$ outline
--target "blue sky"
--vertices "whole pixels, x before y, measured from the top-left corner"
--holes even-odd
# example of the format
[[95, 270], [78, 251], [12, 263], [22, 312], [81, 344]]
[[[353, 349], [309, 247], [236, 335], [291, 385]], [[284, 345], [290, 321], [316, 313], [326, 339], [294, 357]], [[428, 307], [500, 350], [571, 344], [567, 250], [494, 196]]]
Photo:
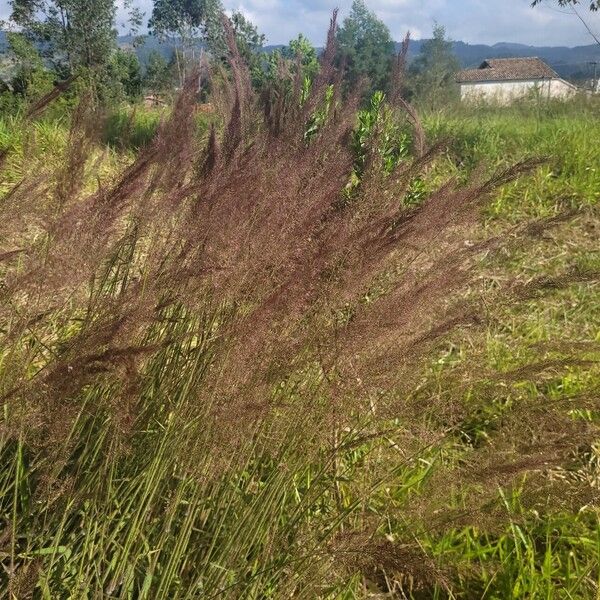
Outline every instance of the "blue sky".
[[[406, 31], [410, 30], [414, 39], [429, 37], [435, 20], [445, 26], [451, 38], [472, 43], [516, 42], [534, 45], [562, 45], [573, 46], [593, 43], [592, 39], [576, 16], [560, 10], [550, 0], [545, 4], [534, 9], [530, 8], [530, 0], [367, 0], [368, 4], [388, 25], [395, 39], [401, 39]], [[300, 32], [304, 33], [316, 44], [322, 44], [330, 13], [335, 6], [339, 6], [342, 18], [348, 11], [352, 0], [225, 0], [226, 8], [239, 10], [247, 16], [267, 35], [269, 44], [285, 43]], [[600, 13], [592, 14], [586, 10], [587, 0], [582, 0], [580, 11], [594, 31], [600, 34]], [[0, 18], [6, 18], [9, 13], [8, 0], [0, 0]], [[149, 15], [152, 5], [151, 0], [135, 0]]]

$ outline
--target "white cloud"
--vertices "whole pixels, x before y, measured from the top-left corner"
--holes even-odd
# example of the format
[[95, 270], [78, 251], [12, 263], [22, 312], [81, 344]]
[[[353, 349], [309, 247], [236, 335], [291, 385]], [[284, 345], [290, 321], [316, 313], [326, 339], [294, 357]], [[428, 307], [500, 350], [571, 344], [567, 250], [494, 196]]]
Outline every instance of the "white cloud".
[[[429, 36], [435, 22], [445, 25], [450, 38], [473, 43], [515, 42], [534, 45], [586, 45], [594, 42], [575, 15], [567, 14], [548, 5], [531, 8], [529, 0], [367, 0], [370, 7], [386, 22], [396, 40], [400, 40], [409, 29], [415, 39]], [[255, 22], [268, 36], [270, 43], [284, 43], [301, 31], [308, 35], [313, 42], [320, 44], [324, 40], [329, 16], [335, 5], [339, 6], [341, 20], [349, 12], [351, 0], [325, 2], [317, 0], [245, 0], [241, 3], [255, 18]], [[600, 32], [600, 14], [584, 12], [591, 26]]]
[[[445, 26], [448, 34], [452, 39], [475, 43], [515, 42], [536, 45], [586, 45], [594, 42], [576, 16], [557, 10], [550, 0], [548, 4], [531, 9], [530, 0], [367, 0], [368, 5], [386, 22], [394, 38], [400, 40], [409, 29], [414, 39], [429, 36], [436, 21]], [[269, 43], [285, 43], [302, 31], [316, 44], [323, 44], [331, 12], [335, 6], [339, 6], [341, 20], [348, 13], [352, 0], [224, 0], [225, 8], [239, 10], [249, 17], [267, 36]], [[584, 9], [584, 2], [580, 9], [592, 28], [600, 33], [600, 13], [590, 13]], [[149, 16], [152, 8], [152, 0], [134, 0]], [[8, 0], [0, 0], [0, 17], [6, 18], [9, 13]], [[125, 23], [124, 15], [119, 14], [119, 23]]]

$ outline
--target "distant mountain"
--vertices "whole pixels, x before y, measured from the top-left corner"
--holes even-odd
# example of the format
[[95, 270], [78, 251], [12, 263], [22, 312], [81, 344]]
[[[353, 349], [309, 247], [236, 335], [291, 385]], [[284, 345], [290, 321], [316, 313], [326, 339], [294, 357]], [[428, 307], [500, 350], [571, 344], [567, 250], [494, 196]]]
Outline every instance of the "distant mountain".
[[[170, 59], [176, 42], [170, 43], [161, 43], [158, 38], [151, 36], [146, 36], [142, 44], [135, 49], [142, 62], [145, 63], [151, 51], [156, 50], [162, 54], [165, 58]], [[125, 48], [133, 48], [134, 41], [134, 37], [129, 35], [119, 36], [117, 40], [120, 47]], [[7, 35], [5, 31], [0, 30], [0, 54], [5, 53], [8, 49]], [[201, 47], [200, 42], [197, 47]]]
[[[453, 45], [453, 49], [459, 61], [464, 68], [475, 67], [488, 58], [504, 58], [537, 56], [546, 62], [563, 77], [570, 79], [587, 79], [593, 74], [593, 67], [589, 63], [595, 61], [600, 63], [600, 45], [594, 44], [570, 48], [562, 46], [552, 47], [539, 47], [522, 44], [502, 42], [493, 45], [469, 44], [457, 40]], [[135, 49], [141, 61], [145, 63], [150, 53], [154, 50], [158, 51], [168, 60], [171, 56], [176, 42], [162, 43], [156, 38], [152, 36], [147, 36], [142, 45]], [[426, 40], [411, 40], [409, 51], [409, 60], [413, 60], [420, 51], [423, 44]], [[130, 36], [119, 36], [118, 40], [120, 47], [132, 47], [134, 39]], [[6, 33], [0, 30], [0, 54], [6, 50]], [[271, 45], [265, 47], [265, 52], [271, 52], [283, 45]], [[401, 47], [398, 41], [397, 48]]]
[[[135, 47], [135, 50], [142, 64], [146, 63], [151, 52], [158, 51], [162, 56], [168, 60], [170, 59], [176, 46], [176, 41], [169, 42], [169, 41], [163, 43], [156, 37], [149, 35], [143, 38], [143, 43]], [[119, 46], [123, 48], [133, 48], [134, 41], [134, 37], [129, 35], [124, 36], [119, 36], [118, 41]], [[198, 47], [201, 48], [201, 43], [198, 41]]]
[[[539, 57], [546, 62], [562, 77], [570, 79], [587, 79], [593, 72], [593, 67], [589, 63], [595, 61], [600, 63], [600, 45], [595, 44], [571, 48], [567, 47], [538, 47], [521, 44], [501, 42], [493, 45], [469, 44], [459, 41], [453, 43], [453, 49], [462, 66], [466, 68], [477, 66], [487, 58]], [[419, 52], [425, 40], [413, 40], [409, 48], [409, 60], [414, 59]]]
[[[587, 79], [593, 74], [593, 66], [588, 63], [595, 61], [600, 63], [600, 45], [596, 44], [576, 47], [539, 47], [522, 44], [502, 42], [493, 45], [473, 44], [458, 41], [453, 43], [453, 50], [463, 68], [476, 67], [486, 59], [490, 58], [538, 57], [546, 62], [562, 77], [569, 79]], [[415, 59], [426, 40], [411, 40], [408, 55], [409, 62]], [[265, 46], [265, 51], [269, 52], [282, 47], [281, 45]], [[401, 43], [397, 41], [395, 49], [400, 50]]]

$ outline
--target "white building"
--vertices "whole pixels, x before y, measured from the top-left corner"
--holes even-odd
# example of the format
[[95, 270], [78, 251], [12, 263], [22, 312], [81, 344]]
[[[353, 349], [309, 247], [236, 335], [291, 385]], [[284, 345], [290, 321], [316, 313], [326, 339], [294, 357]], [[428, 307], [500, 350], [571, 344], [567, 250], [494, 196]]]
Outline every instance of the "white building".
[[485, 101], [506, 104], [517, 98], [532, 95], [544, 98], [556, 98], [565, 99], [577, 92], [576, 86], [560, 78], [557, 73], [538, 57], [527, 58], [487, 59], [478, 68], [460, 71], [457, 76], [457, 81], [460, 85], [461, 93], [461, 99], [465, 101]]

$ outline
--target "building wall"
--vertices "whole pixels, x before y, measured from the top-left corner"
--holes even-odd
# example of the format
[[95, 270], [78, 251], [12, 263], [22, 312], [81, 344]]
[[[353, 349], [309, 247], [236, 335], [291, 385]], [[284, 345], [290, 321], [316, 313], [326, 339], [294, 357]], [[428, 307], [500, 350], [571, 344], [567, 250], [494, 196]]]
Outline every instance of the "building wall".
[[553, 79], [542, 81], [537, 80], [521, 81], [483, 82], [461, 83], [461, 99], [465, 101], [478, 101], [495, 102], [501, 104], [506, 104], [517, 98], [537, 93], [540, 97], [566, 99], [577, 91], [575, 86], [561, 79]]

